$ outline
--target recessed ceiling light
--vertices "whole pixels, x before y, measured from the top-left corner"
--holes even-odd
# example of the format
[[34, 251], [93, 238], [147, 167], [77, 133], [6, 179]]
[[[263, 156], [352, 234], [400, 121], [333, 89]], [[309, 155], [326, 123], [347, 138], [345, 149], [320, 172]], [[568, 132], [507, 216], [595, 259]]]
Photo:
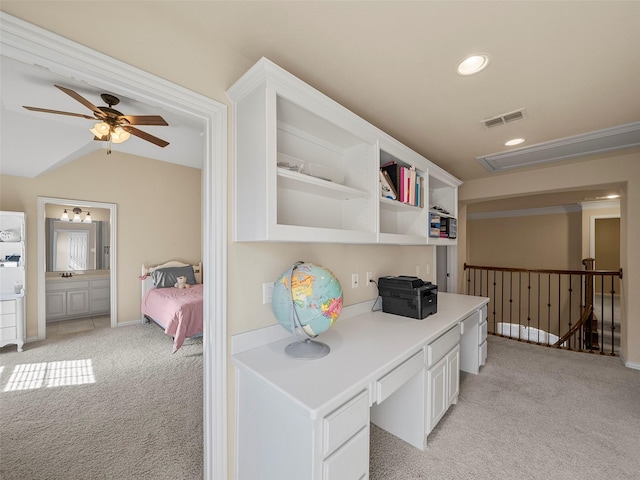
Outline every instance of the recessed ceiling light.
[[523, 138], [515, 138], [505, 142], [505, 146], [513, 146], [521, 144], [525, 142], [525, 139]]
[[468, 57], [460, 63], [457, 69], [457, 73], [462, 76], [472, 75], [481, 71], [487, 66], [489, 62], [489, 58], [487, 54], [475, 54]]

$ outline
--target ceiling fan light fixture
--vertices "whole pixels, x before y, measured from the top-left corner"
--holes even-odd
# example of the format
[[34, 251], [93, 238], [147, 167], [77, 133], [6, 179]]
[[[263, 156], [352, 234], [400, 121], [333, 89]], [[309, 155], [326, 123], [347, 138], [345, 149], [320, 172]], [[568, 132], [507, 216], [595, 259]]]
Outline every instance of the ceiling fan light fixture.
[[91, 133], [93, 133], [96, 137], [100, 138], [104, 136], [109, 134], [110, 128], [110, 126], [105, 122], [98, 122], [100, 123], [96, 123], [92, 129], [90, 129]]
[[478, 73], [483, 70], [488, 66], [489, 60], [489, 55], [482, 53], [469, 56], [462, 61], [458, 66], [457, 71], [458, 75], [465, 76], [472, 75]]
[[129, 139], [130, 138], [130, 134], [120, 126], [116, 126], [111, 132], [111, 138], [112, 142], [118, 144], [118, 143], [122, 143]]

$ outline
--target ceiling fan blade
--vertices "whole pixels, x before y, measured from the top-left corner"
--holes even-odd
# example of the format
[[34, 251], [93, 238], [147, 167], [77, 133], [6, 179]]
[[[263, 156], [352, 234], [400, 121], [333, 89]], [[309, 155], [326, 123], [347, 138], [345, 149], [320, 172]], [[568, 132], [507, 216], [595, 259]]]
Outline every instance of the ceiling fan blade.
[[160, 147], [166, 147], [170, 143], [166, 141], [147, 133], [136, 128], [131, 126], [124, 126], [123, 124], [122, 128], [131, 134], [150, 142]]
[[157, 115], [124, 115], [120, 117], [128, 121], [130, 125], [143, 125], [164, 126], [168, 126], [168, 124], [161, 116]]
[[96, 118], [88, 115], [74, 113], [55, 110], [46, 109], [42, 108], [26, 106], [22, 107], [26, 109], [32, 111], [48, 113], [64, 115], [71, 116], [79, 117], [87, 119], [96, 120]]
[[54, 86], [70, 96], [94, 112], [101, 115], [104, 113], [90, 102], [80, 95], [74, 91], [68, 88], [57, 85]]

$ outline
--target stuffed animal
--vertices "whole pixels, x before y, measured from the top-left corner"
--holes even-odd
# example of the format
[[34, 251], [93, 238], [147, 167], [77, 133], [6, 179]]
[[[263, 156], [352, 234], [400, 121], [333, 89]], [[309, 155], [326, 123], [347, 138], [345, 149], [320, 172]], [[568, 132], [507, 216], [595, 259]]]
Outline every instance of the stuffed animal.
[[191, 286], [187, 283], [187, 279], [186, 276], [180, 276], [178, 277], [177, 278], [177, 283], [173, 285], [175, 288], [184, 289], [188, 288]]

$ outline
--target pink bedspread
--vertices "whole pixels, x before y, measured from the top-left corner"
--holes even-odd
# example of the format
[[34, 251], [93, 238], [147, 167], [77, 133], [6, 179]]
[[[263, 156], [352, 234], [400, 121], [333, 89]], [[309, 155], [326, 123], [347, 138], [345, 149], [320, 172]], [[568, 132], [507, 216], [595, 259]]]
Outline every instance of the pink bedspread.
[[175, 353], [182, 345], [185, 338], [203, 333], [203, 284], [198, 284], [186, 289], [171, 288], [153, 288], [147, 292], [143, 300], [141, 309], [143, 314], [153, 319], [165, 329], [165, 333], [174, 337], [173, 353]]

